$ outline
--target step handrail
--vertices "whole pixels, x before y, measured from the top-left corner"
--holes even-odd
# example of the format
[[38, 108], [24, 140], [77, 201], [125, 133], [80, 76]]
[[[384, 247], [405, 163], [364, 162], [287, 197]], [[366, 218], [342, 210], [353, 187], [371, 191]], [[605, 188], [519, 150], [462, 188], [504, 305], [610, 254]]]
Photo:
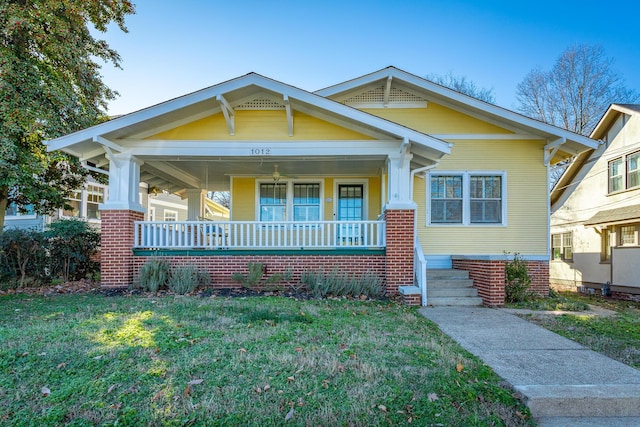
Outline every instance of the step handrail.
[[415, 280], [421, 292], [421, 306], [427, 306], [427, 277], [426, 272], [427, 266], [427, 262], [423, 252], [422, 247], [417, 236], [416, 236], [415, 240], [414, 249], [414, 270]]

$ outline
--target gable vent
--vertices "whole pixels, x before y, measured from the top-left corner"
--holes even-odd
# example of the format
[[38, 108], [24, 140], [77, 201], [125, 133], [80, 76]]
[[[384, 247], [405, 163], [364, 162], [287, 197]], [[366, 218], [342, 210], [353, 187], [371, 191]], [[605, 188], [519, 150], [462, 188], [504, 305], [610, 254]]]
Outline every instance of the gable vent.
[[[384, 100], [385, 86], [379, 86], [346, 99], [341, 103], [351, 106], [363, 108], [370, 107], [378, 108], [384, 106]], [[427, 100], [411, 93], [392, 87], [389, 92], [388, 107], [421, 107], [423, 108], [427, 106]]]
[[285, 109], [284, 104], [279, 103], [271, 99], [265, 98], [257, 98], [239, 105], [234, 108], [234, 110], [278, 110]]

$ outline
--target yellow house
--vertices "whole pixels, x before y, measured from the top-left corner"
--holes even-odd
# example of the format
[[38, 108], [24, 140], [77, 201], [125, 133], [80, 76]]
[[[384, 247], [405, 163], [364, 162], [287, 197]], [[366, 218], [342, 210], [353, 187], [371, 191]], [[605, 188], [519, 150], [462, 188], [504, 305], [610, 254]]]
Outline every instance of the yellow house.
[[[109, 197], [102, 208], [102, 281], [105, 286], [128, 285], [148, 256], [161, 256], [173, 262], [192, 262], [209, 270], [215, 286], [231, 286], [230, 275], [257, 260], [274, 272], [291, 269], [295, 279], [306, 269], [335, 266], [355, 274], [371, 270], [383, 278], [388, 294], [402, 294], [408, 303], [445, 304], [452, 302], [453, 280], [439, 280], [452, 275], [470, 286], [464, 295], [481, 297], [485, 305], [503, 304], [505, 252], [519, 252], [529, 263], [537, 292], [548, 291], [549, 239], [548, 165], [597, 146], [593, 140], [528, 118], [462, 94], [393, 67], [387, 68], [313, 93], [252, 73], [48, 142], [50, 151], [61, 149], [98, 168], [109, 170]], [[144, 220], [144, 211], [136, 193], [141, 180], [150, 186], [188, 195], [189, 219], [171, 224]], [[231, 195], [230, 221], [199, 221], [206, 191], [229, 191]]]

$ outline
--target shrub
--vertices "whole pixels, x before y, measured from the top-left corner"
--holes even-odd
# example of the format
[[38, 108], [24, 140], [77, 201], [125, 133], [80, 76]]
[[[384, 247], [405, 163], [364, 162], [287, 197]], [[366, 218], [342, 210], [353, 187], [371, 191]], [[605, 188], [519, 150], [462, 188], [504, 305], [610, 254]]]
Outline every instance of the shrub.
[[[260, 285], [264, 288], [275, 289], [279, 288], [278, 283], [283, 280], [284, 276], [283, 274], [277, 273], [273, 274], [264, 280], [263, 279], [265, 272], [265, 267], [263, 263], [248, 263], [248, 273], [246, 276], [237, 272], [232, 274], [232, 280], [239, 282], [246, 288], [254, 288]], [[289, 279], [293, 276], [293, 271], [288, 269], [285, 273]]]
[[198, 287], [199, 281], [203, 279], [203, 274], [199, 272], [195, 266], [187, 265], [189, 266], [180, 266], [174, 267], [171, 271], [168, 282], [169, 290], [177, 294], [182, 295], [192, 292]]
[[155, 292], [167, 286], [170, 271], [169, 264], [163, 260], [155, 258], [151, 258], [141, 268], [136, 282], [136, 286], [147, 292]]
[[45, 233], [47, 239], [50, 258], [49, 268], [52, 277], [60, 277], [65, 281], [81, 279], [94, 274], [99, 270], [99, 263], [94, 259], [100, 243], [100, 233], [94, 229], [85, 221], [78, 219], [65, 219], [52, 222]]
[[322, 298], [328, 296], [346, 296], [359, 297], [364, 294], [367, 297], [380, 297], [384, 295], [384, 289], [382, 285], [382, 280], [373, 271], [368, 271], [361, 276], [351, 275], [345, 272], [341, 272], [335, 267], [330, 274], [325, 274], [324, 269], [320, 268], [319, 270], [308, 270], [303, 272], [301, 280], [306, 286], [311, 295], [316, 298]]
[[43, 283], [48, 281], [47, 270], [47, 243], [44, 235], [40, 232], [32, 230], [16, 229], [8, 229], [0, 234], [0, 265], [1, 271], [0, 276], [4, 281], [11, 282], [13, 281], [17, 287], [21, 287], [30, 282]]
[[523, 302], [531, 299], [535, 296], [530, 290], [531, 280], [526, 261], [521, 257], [519, 253], [515, 253], [512, 261], [505, 261], [505, 302], [512, 303]]

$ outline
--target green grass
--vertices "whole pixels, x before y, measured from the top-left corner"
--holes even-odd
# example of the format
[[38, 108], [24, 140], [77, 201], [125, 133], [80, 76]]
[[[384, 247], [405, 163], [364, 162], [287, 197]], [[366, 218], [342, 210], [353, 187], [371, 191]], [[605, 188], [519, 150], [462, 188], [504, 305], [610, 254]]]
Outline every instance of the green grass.
[[571, 294], [560, 294], [552, 290], [548, 298], [535, 296], [520, 302], [509, 303], [505, 304], [506, 307], [515, 308], [536, 310], [557, 311], [584, 311], [589, 309], [588, 303], [579, 299], [573, 298]]
[[395, 425], [498, 426], [532, 425], [526, 408], [487, 366], [454, 343], [414, 309], [389, 302], [360, 302], [339, 300], [301, 301], [287, 298], [109, 297], [90, 295], [44, 297], [15, 295], [0, 297], [0, 424], [18, 426], [239, 425], [274, 426], [278, 425], [377, 426]]
[[562, 298], [571, 301], [576, 304], [589, 304], [615, 311], [615, 316], [596, 316], [588, 311], [569, 313], [558, 316], [522, 316], [528, 320], [575, 341], [593, 350], [636, 368], [640, 368], [640, 303], [636, 302], [610, 300], [597, 296], [589, 296], [569, 292], [560, 294]]

